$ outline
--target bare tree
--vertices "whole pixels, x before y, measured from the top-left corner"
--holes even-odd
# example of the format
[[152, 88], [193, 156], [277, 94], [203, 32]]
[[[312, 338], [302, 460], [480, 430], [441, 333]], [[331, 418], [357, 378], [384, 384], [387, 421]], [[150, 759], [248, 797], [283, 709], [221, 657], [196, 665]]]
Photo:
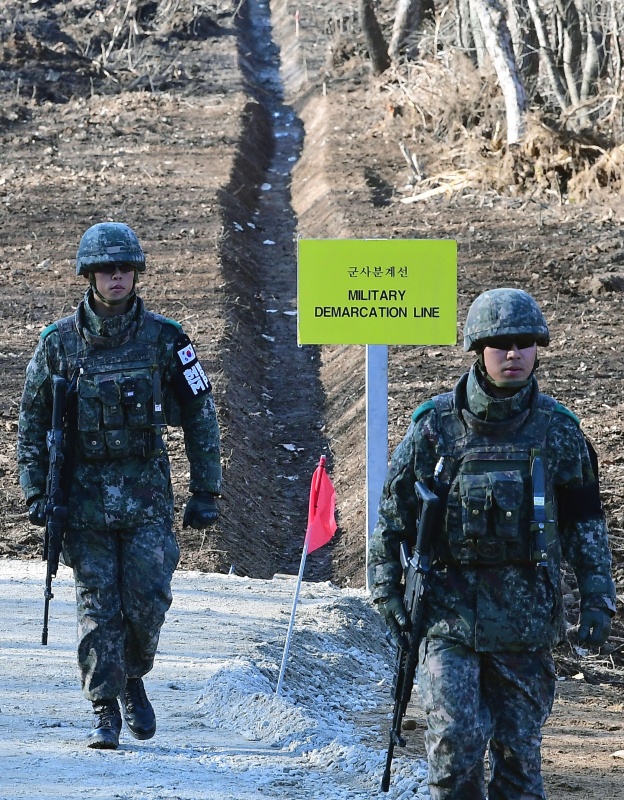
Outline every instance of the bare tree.
[[586, 101], [595, 91], [596, 81], [603, 68], [605, 57], [604, 49], [605, 45], [605, 38], [597, 8], [595, 4], [590, 4], [585, 12], [586, 32], [586, 47], [581, 89], [580, 101]]
[[556, 9], [562, 24], [563, 42], [563, 71], [565, 78], [567, 90], [571, 100], [575, 106], [579, 101], [580, 79], [580, 67], [582, 63], [582, 37], [580, 19], [575, 3], [571, 0], [556, 0]]
[[372, 70], [375, 75], [379, 75], [389, 68], [391, 62], [388, 52], [388, 47], [375, 14], [372, 0], [360, 0], [359, 5], [359, 10], [362, 29], [372, 65]]
[[455, 18], [456, 38], [458, 46], [467, 54], [476, 65], [476, 57], [475, 40], [471, 23], [470, 4], [469, 0], [455, 0]]
[[[600, 90], [600, 76], [608, 69], [613, 77], [613, 83], [619, 84], [622, 65], [618, 29], [617, 7], [612, 0], [555, 0], [551, 7], [543, 0], [526, 0], [534, 24], [539, 44], [540, 59], [545, 91], [560, 109], [564, 123], [573, 128], [593, 126], [592, 105], [599, 109], [607, 104], [600, 102], [592, 104], [591, 100]], [[609, 37], [604, 31], [611, 30]]]
[[389, 50], [389, 54], [392, 59], [396, 60], [402, 52], [406, 50], [406, 55], [410, 58], [417, 56], [417, 48], [412, 38], [420, 26], [423, 19], [427, 15], [433, 18], [435, 14], [434, 0], [398, 0]]
[[622, 77], [622, 56], [621, 31], [624, 31], [624, 11], [621, 7], [619, 0], [610, 0], [611, 4], [611, 14], [609, 22], [609, 26], [611, 31], [610, 38], [610, 49], [611, 58], [610, 71], [612, 76], [614, 97], [613, 110], [615, 110], [615, 104], [620, 88]]
[[[528, 99], [539, 105], [551, 115], [559, 113], [561, 126], [575, 130], [593, 127], [602, 120], [608, 121], [609, 131], [624, 129], [622, 82], [624, 75], [624, 0], [446, 0], [446, 6], [439, 0], [438, 24], [446, 17], [446, 26], [436, 25], [434, 41], [436, 47], [461, 48], [482, 71], [493, 66], [505, 102], [508, 143], [519, 142], [525, 134]], [[434, 0], [396, 0], [391, 40], [388, 47], [374, 10], [374, 0], [359, 0], [360, 19], [374, 74], [379, 75], [400, 58], [413, 59], [417, 53], [423, 18], [428, 14], [435, 14]]]
[[557, 102], [562, 112], [567, 113], [568, 107], [566, 87], [561, 72], [557, 66], [551, 41], [548, 36], [543, 13], [537, 0], [527, 0], [529, 9], [533, 20], [540, 48], [540, 62], [547, 77]]
[[472, 0], [474, 9], [478, 17], [488, 54], [495, 69], [505, 102], [507, 121], [507, 143], [512, 144], [520, 142], [526, 133], [526, 95], [516, 64], [509, 30], [504, 9], [497, 0]]
[[476, 63], [479, 69], [484, 70], [487, 65], [487, 51], [485, 43], [484, 36], [474, 0], [469, 0], [469, 15], [471, 23], [475, 45], [475, 49]]
[[[507, 0], [507, 9], [508, 23], [512, 39], [512, 42], [518, 68], [526, 90], [528, 85], [535, 85], [539, 70], [539, 46], [534, 25], [527, 4], [527, 0]], [[533, 92], [527, 91], [527, 95]]]

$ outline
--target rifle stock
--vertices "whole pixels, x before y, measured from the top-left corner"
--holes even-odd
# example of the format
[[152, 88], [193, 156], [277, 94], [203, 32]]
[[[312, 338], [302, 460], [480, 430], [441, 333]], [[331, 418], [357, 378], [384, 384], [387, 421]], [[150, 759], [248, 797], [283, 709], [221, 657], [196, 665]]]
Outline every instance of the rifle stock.
[[48, 624], [50, 600], [54, 597], [52, 590], [52, 579], [56, 577], [62, 546], [62, 539], [67, 513], [62, 483], [64, 434], [63, 428], [68, 381], [61, 377], [53, 376], [53, 397], [52, 424], [47, 436], [47, 445], [49, 457], [46, 485], [46, 521], [43, 551], [43, 560], [47, 561], [46, 578], [44, 592], [44, 614], [41, 645], [48, 645]]
[[394, 708], [385, 767], [380, 788], [385, 792], [389, 791], [391, 765], [395, 746], [405, 746], [405, 741], [401, 734], [401, 724], [411, 697], [412, 689], [418, 663], [418, 654], [422, 633], [422, 623], [428, 575], [430, 568], [433, 531], [437, 516], [440, 501], [437, 495], [429, 490], [422, 482], [416, 482], [415, 487], [420, 509], [417, 530], [416, 546], [413, 555], [406, 541], [400, 544], [400, 555], [404, 573], [404, 603], [410, 622], [408, 630], [404, 634], [403, 641], [398, 643], [393, 688]]

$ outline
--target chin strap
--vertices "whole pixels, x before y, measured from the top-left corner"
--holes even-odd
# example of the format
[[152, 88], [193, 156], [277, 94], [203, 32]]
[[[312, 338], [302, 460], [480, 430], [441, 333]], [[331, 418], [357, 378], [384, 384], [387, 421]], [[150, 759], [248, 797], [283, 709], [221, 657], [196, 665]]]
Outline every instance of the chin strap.
[[132, 288], [131, 292], [126, 296], [122, 298], [114, 300], [109, 299], [105, 299], [96, 287], [95, 276], [93, 272], [89, 272], [89, 283], [93, 292], [101, 302], [108, 306], [114, 307], [133, 299], [136, 293], [135, 290], [139, 271], [135, 270]]

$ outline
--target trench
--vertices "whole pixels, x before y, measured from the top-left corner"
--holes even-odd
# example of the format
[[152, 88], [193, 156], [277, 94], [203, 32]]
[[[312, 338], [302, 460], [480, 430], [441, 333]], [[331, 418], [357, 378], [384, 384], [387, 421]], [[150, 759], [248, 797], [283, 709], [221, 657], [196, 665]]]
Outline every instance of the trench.
[[[221, 198], [226, 232], [220, 254], [230, 293], [239, 300], [232, 308], [231, 327], [235, 329], [237, 343], [225, 357], [225, 370], [242, 381], [242, 386], [231, 386], [230, 397], [239, 396], [238, 407], [245, 420], [230, 420], [239, 440], [228, 455], [231, 476], [241, 476], [245, 510], [240, 531], [225, 531], [227, 549], [233, 563], [241, 565], [242, 573], [257, 577], [271, 577], [275, 572], [297, 573], [306, 527], [310, 481], [320, 455], [326, 455], [331, 470], [331, 455], [324, 431], [324, 394], [319, 375], [319, 353], [316, 347], [297, 345], [296, 219], [291, 194], [293, 171], [303, 147], [304, 127], [293, 108], [285, 102], [280, 72], [280, 51], [273, 38], [269, 5], [259, 0], [246, 0], [237, 16], [239, 64], [249, 98], [239, 148], [229, 185]], [[306, 580], [328, 580], [331, 576], [331, 544], [308, 556], [305, 574]], [[259, 537], [266, 542], [265, 562], [261, 567], [245, 554], [249, 537]]]

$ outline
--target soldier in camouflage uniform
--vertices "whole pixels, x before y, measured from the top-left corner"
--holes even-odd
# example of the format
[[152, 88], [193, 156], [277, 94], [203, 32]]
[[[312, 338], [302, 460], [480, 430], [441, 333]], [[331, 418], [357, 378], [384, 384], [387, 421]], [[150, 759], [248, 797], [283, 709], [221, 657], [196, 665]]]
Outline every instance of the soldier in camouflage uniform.
[[190, 496], [184, 515], [183, 527], [206, 528], [218, 518], [217, 498], [221, 487], [220, 442], [215, 407], [210, 385], [190, 341], [177, 322], [147, 311], [134, 289], [139, 272], [145, 271], [145, 255], [133, 230], [121, 223], [100, 223], [89, 228], [81, 239], [77, 255], [77, 274], [88, 278], [90, 286], [74, 314], [44, 329], [27, 371], [19, 418], [18, 457], [21, 484], [33, 524], [46, 525], [45, 491], [47, 468], [46, 433], [51, 427], [53, 375], [68, 380], [68, 412], [66, 416], [66, 476], [68, 516], [62, 547], [63, 561], [74, 570], [78, 611], [78, 656], [83, 692], [93, 705], [96, 723], [87, 743], [90, 748], [117, 749], [123, 717], [133, 737], [149, 740], [156, 731], [155, 715], [141, 679], [152, 669], [161, 627], [171, 603], [171, 579], [180, 554], [173, 528], [173, 496], [167, 452], [161, 435], [165, 425], [182, 426], [190, 465]]
[[[552, 708], [556, 675], [551, 650], [565, 632], [560, 580], [562, 556], [575, 569], [581, 596], [580, 643], [592, 646], [605, 644], [616, 605], [607, 530], [600, 499], [596, 456], [572, 412], [539, 391], [535, 377], [537, 346], [549, 344], [548, 326], [533, 297], [518, 289], [497, 289], [480, 294], [469, 310], [464, 332], [464, 350], [476, 352], [477, 360], [452, 391], [424, 403], [414, 413], [407, 434], [393, 455], [379, 505], [379, 518], [369, 548], [371, 594], [395, 639], [408, 624], [401, 594], [400, 541], [414, 542], [417, 509], [414, 482], [423, 480], [445, 500], [435, 535], [434, 558], [430, 577], [419, 657], [418, 687], [427, 717], [426, 741], [431, 800], [534, 800], [545, 797], [541, 772], [541, 729]], [[490, 779], [486, 791], [484, 757], [489, 744]], [[545, 467], [540, 485], [538, 461]]]

